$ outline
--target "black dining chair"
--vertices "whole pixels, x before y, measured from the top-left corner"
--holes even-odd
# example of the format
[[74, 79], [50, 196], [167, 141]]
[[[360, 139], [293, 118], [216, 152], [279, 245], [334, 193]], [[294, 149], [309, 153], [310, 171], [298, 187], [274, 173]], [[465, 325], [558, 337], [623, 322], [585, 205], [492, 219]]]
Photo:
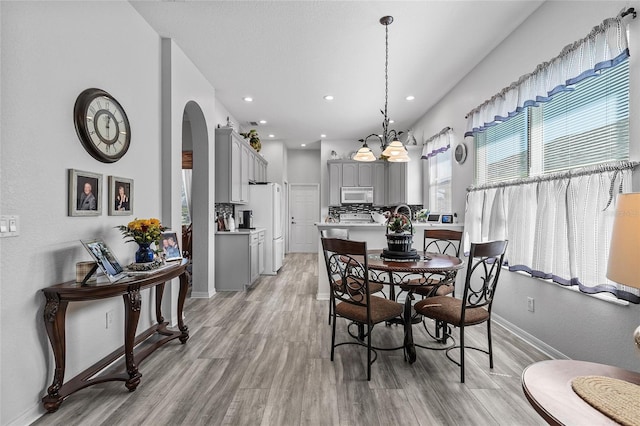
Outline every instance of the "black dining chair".
[[[370, 289], [366, 242], [361, 242], [329, 238], [322, 238], [322, 244], [331, 294], [333, 323], [331, 349], [331, 358], [333, 362], [335, 348], [342, 345], [353, 344], [367, 347], [367, 380], [371, 380], [371, 365], [377, 358], [377, 354], [371, 344], [371, 335], [375, 325], [402, 316], [404, 308], [400, 303], [370, 294]], [[336, 343], [336, 329], [338, 317], [344, 318], [358, 325], [364, 332], [355, 340]], [[392, 350], [401, 348], [388, 348]], [[372, 354], [376, 355], [372, 360]]]
[[[472, 243], [470, 251], [462, 298], [443, 296], [428, 297], [416, 303], [414, 307], [416, 312], [426, 317], [458, 327], [460, 331], [460, 344], [447, 349], [446, 354], [449, 359], [460, 366], [461, 378], [461, 383], [464, 383], [465, 373], [465, 349], [473, 349], [489, 354], [489, 366], [493, 369], [493, 356], [491, 334], [491, 311], [496, 289], [508, 241], [493, 241], [484, 243]], [[465, 327], [487, 323], [487, 336], [488, 346], [487, 350], [475, 347], [465, 346]], [[451, 357], [450, 351], [460, 348], [460, 362]]]
[[[327, 229], [320, 230], [321, 238], [332, 238], [349, 239], [349, 230], [345, 228], [331, 228]], [[369, 289], [372, 293], [382, 292], [384, 285], [379, 283], [370, 282]], [[329, 309], [328, 324], [331, 325], [332, 311], [332, 293], [330, 293]]]

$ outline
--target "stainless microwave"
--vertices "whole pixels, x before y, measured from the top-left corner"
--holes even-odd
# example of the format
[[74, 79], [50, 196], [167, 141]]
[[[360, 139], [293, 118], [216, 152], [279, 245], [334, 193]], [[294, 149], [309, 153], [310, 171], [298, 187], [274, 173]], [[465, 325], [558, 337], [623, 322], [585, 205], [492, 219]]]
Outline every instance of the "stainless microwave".
[[373, 187], [341, 187], [341, 204], [373, 204]]

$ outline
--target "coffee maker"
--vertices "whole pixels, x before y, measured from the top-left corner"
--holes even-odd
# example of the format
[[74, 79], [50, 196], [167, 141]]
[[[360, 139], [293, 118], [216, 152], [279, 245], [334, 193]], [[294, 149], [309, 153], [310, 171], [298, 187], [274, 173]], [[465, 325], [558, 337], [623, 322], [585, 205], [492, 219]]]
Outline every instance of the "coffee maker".
[[241, 223], [238, 228], [247, 229], [252, 229], [254, 228], [253, 223], [253, 211], [251, 210], [245, 210], [240, 212], [241, 214]]

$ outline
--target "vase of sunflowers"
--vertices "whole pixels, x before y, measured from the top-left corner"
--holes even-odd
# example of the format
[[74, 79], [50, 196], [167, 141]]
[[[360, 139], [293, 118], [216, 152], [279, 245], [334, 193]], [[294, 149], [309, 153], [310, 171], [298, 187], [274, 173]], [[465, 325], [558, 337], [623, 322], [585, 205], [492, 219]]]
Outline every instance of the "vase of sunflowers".
[[136, 219], [130, 222], [126, 225], [121, 225], [117, 227], [122, 233], [124, 238], [130, 238], [125, 242], [134, 242], [138, 244], [138, 249], [135, 254], [135, 263], [149, 263], [154, 261], [155, 255], [155, 251], [151, 248], [151, 244], [155, 244], [156, 249], [159, 248], [159, 240], [163, 231], [168, 229], [161, 224], [159, 219], [153, 218], [147, 219]]
[[413, 241], [413, 228], [410, 219], [405, 215], [398, 213], [394, 213], [392, 214], [388, 214], [387, 221], [387, 231], [386, 235], [388, 248], [389, 252], [411, 252]]

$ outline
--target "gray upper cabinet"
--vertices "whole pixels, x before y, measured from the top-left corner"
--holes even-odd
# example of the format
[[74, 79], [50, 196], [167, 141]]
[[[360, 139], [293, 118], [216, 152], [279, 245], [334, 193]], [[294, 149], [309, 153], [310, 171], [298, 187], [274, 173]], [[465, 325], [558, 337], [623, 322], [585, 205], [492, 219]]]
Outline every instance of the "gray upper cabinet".
[[373, 171], [373, 177], [372, 175], [373, 182], [371, 186], [374, 188], [374, 206], [386, 206], [386, 195], [387, 169], [384, 162], [374, 162], [371, 163]]
[[378, 206], [385, 206], [388, 202], [387, 194], [390, 187], [388, 180], [392, 178], [388, 171], [395, 166], [399, 166], [404, 172], [404, 180], [401, 179], [402, 174], [397, 168], [394, 174], [393, 189], [405, 194], [401, 197], [395, 196], [392, 200], [401, 199], [406, 200], [406, 166], [399, 163], [391, 164], [383, 161], [365, 162], [359, 162], [351, 160], [328, 160], [329, 178], [329, 206], [339, 206], [341, 201], [340, 192], [341, 187], [374, 187], [374, 200], [373, 205]]
[[342, 163], [330, 161], [328, 162], [329, 176], [329, 206], [339, 206], [341, 203], [341, 193], [340, 189], [342, 185], [342, 171], [343, 173]]
[[387, 169], [388, 176], [386, 204], [392, 206], [400, 204], [407, 204], [407, 163], [389, 163]]
[[249, 200], [249, 182], [261, 181], [266, 181], [266, 173], [267, 161], [255, 152], [248, 142], [230, 128], [216, 128], [215, 153], [215, 202], [221, 203], [246, 204]]

